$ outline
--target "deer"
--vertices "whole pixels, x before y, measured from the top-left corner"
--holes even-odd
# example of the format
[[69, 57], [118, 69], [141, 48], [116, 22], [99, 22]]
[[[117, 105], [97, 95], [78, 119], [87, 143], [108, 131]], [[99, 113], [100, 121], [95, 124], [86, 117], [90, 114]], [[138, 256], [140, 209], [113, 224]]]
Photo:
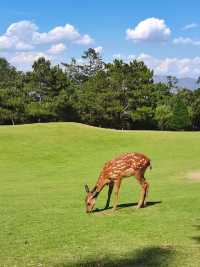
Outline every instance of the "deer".
[[119, 192], [121, 184], [123, 178], [134, 176], [140, 185], [141, 189], [140, 198], [136, 208], [138, 209], [146, 206], [146, 199], [148, 192], [149, 188], [149, 184], [146, 180], [144, 176], [145, 172], [148, 167], [151, 169], [151, 161], [148, 157], [141, 153], [134, 152], [132, 153], [126, 153], [116, 157], [106, 162], [103, 167], [96, 183], [91, 192], [87, 184], [85, 186], [86, 196], [85, 200], [86, 208], [86, 213], [91, 213], [94, 207], [97, 197], [102, 190], [107, 184], [108, 188], [108, 194], [105, 209], [109, 208], [111, 196], [114, 188], [115, 194], [114, 203], [112, 211], [115, 211], [117, 207], [119, 198]]

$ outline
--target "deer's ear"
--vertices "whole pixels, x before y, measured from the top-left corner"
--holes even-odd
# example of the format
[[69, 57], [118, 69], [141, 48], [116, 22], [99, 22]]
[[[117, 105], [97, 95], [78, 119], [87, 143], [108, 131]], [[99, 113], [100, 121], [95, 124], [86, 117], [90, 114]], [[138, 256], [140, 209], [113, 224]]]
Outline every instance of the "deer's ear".
[[86, 193], [89, 193], [89, 188], [87, 184], [86, 183], [85, 188]]

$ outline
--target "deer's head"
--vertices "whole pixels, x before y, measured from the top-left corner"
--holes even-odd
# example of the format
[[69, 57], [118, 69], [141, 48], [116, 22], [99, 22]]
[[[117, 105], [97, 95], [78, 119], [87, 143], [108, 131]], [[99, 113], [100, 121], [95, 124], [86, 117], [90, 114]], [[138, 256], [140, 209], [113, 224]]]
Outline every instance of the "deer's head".
[[85, 185], [85, 190], [87, 194], [85, 200], [86, 208], [86, 212], [89, 213], [91, 212], [95, 204], [96, 198], [95, 200], [96, 194], [96, 192], [94, 190], [90, 191], [88, 185]]

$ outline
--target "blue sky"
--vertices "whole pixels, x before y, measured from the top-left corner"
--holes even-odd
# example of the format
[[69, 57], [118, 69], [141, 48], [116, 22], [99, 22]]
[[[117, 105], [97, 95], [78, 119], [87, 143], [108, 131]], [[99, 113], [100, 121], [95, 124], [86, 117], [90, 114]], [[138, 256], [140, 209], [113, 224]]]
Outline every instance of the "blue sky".
[[90, 47], [96, 48], [102, 55], [105, 60], [111, 60], [115, 57], [122, 58], [127, 61], [135, 58], [139, 60], [144, 60], [149, 67], [154, 69], [155, 74], [164, 75], [172, 74], [181, 77], [196, 77], [200, 76], [200, 19], [199, 15], [200, 5], [200, 1], [195, 0], [187, 1], [170, 0], [166, 1], [156, 0], [142, 0], [138, 1], [130, 0], [95, 0], [68, 0], [50, 1], [44, 0], [42, 1], [9, 1], [0, 3], [1, 16], [0, 17], [0, 56], [5, 57], [14, 65], [18, 68], [25, 70], [30, 68], [33, 60], [40, 56], [45, 56], [50, 59], [55, 63], [62, 61], [68, 61], [73, 56], [79, 59], [83, 51]]

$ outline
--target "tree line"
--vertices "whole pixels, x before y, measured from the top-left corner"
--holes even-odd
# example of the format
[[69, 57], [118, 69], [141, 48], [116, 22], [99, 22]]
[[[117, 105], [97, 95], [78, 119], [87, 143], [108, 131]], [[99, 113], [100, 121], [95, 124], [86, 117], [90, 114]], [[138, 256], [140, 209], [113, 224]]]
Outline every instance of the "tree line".
[[181, 89], [177, 88], [177, 78], [170, 76], [167, 77], [168, 83], [154, 83], [153, 76], [153, 71], [148, 68], [143, 62], [134, 60], [127, 63], [122, 60], [116, 59], [109, 63], [105, 63], [100, 54], [91, 48], [83, 53], [81, 63], [74, 58], [68, 63], [61, 63], [61, 65], [52, 65], [50, 61], [42, 57], [35, 61], [32, 66], [32, 70], [25, 72], [19, 71], [4, 58], [0, 58], [0, 124], [16, 124], [42, 122], [70, 121], [79, 122], [101, 127], [120, 129], [147, 129], [170, 130], [200, 130], [200, 88], [193, 91], [183, 88]]

